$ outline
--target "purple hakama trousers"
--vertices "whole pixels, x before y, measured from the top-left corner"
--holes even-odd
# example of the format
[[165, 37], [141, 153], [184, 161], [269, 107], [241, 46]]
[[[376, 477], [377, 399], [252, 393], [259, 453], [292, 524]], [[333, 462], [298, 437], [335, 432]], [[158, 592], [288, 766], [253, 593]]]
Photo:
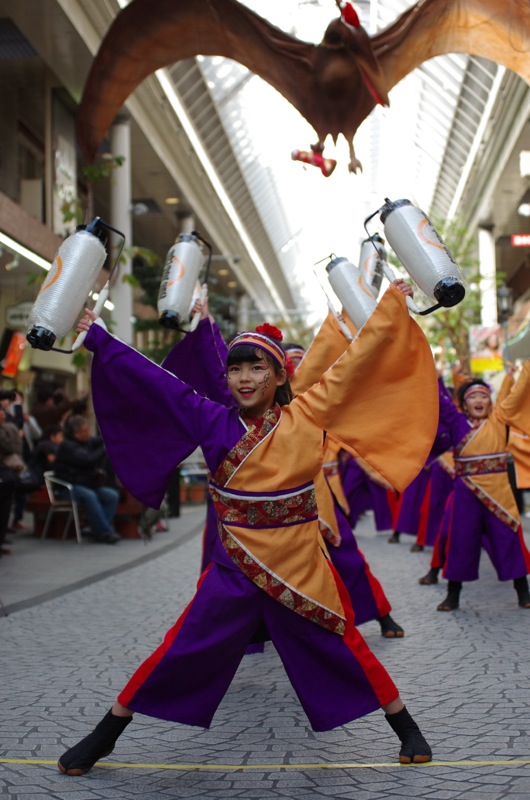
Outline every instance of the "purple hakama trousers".
[[445, 545], [445, 561], [443, 576], [449, 581], [474, 581], [478, 579], [481, 547], [486, 550], [501, 581], [519, 578], [527, 575], [526, 550], [522, 538], [521, 527], [517, 533], [502, 522], [460, 481], [456, 478], [454, 491], [447, 507], [442, 527], [442, 536], [447, 538]]
[[353, 614], [343, 585], [338, 580], [338, 586], [347, 615], [346, 634], [340, 636], [300, 616], [273, 599], [237, 570], [229, 569], [214, 562], [201, 576], [195, 596], [157, 650], [140, 666], [118, 698], [120, 703], [134, 711], [171, 721], [208, 728], [234, 676], [252, 636], [264, 624], [312, 727], [316, 731], [328, 730], [370, 713], [397, 698], [398, 691], [385, 669], [371, 652], [353, 624]]

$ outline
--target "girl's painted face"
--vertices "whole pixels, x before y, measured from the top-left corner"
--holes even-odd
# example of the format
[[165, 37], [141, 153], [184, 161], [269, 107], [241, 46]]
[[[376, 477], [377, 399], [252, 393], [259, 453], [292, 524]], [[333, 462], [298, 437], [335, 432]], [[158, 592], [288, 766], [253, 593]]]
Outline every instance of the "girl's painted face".
[[477, 390], [469, 393], [466, 397], [464, 403], [464, 410], [468, 417], [474, 420], [482, 420], [487, 418], [491, 411], [492, 407], [491, 399], [488, 393], [482, 390]]
[[258, 360], [254, 362], [245, 361], [239, 364], [233, 364], [228, 367], [227, 380], [229, 389], [241, 408], [251, 412], [253, 416], [261, 416], [274, 405], [274, 398], [277, 387], [284, 384], [286, 379], [285, 370], [281, 370], [280, 375], [277, 375], [273, 367], [260, 350], [256, 349]]

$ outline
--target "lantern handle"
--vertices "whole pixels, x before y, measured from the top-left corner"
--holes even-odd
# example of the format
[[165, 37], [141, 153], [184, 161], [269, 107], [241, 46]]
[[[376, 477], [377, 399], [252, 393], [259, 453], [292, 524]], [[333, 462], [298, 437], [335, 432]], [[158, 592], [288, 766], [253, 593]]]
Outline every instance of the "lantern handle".
[[[198, 310], [193, 316], [187, 332], [189, 333], [195, 331], [201, 319], [202, 312]], [[202, 305], [208, 299], [208, 286], [206, 282], [202, 284], [199, 297]]]
[[[93, 313], [99, 317], [103, 309], [104, 305], [108, 298], [109, 294], [109, 281], [107, 281], [100, 293], [96, 302], [93, 308]], [[81, 331], [78, 335], [72, 345], [71, 351], [67, 351], [73, 353], [79, 349], [83, 343], [87, 335], [87, 331]]]

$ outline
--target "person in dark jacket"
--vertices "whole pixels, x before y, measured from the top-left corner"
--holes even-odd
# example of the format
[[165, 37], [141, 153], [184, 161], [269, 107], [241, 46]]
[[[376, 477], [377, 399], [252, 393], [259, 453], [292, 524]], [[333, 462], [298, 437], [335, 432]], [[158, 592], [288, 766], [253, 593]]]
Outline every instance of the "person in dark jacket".
[[24, 466], [22, 458], [22, 442], [19, 431], [15, 424], [10, 421], [4, 408], [0, 404], [0, 557], [11, 554], [11, 550], [5, 546], [10, 513], [19, 475]]
[[88, 516], [93, 538], [99, 542], [114, 544], [120, 540], [120, 536], [113, 530], [113, 520], [119, 500], [119, 493], [115, 488], [101, 484], [105, 478], [106, 451], [102, 439], [96, 436], [90, 436], [87, 419], [80, 415], [71, 415], [66, 421], [64, 427], [64, 440], [59, 447], [53, 469], [55, 476], [72, 484], [75, 499]]

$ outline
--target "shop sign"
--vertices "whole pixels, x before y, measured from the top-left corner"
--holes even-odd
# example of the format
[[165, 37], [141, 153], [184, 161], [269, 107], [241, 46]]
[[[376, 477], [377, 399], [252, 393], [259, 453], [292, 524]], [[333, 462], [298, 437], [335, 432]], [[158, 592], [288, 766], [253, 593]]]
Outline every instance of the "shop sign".
[[28, 319], [33, 307], [33, 301], [24, 301], [12, 306], [8, 306], [6, 310], [6, 327], [13, 329], [28, 328]]
[[512, 246], [517, 247], [525, 247], [530, 246], [530, 234], [526, 233], [524, 234], [513, 234], [511, 237], [511, 242]]

